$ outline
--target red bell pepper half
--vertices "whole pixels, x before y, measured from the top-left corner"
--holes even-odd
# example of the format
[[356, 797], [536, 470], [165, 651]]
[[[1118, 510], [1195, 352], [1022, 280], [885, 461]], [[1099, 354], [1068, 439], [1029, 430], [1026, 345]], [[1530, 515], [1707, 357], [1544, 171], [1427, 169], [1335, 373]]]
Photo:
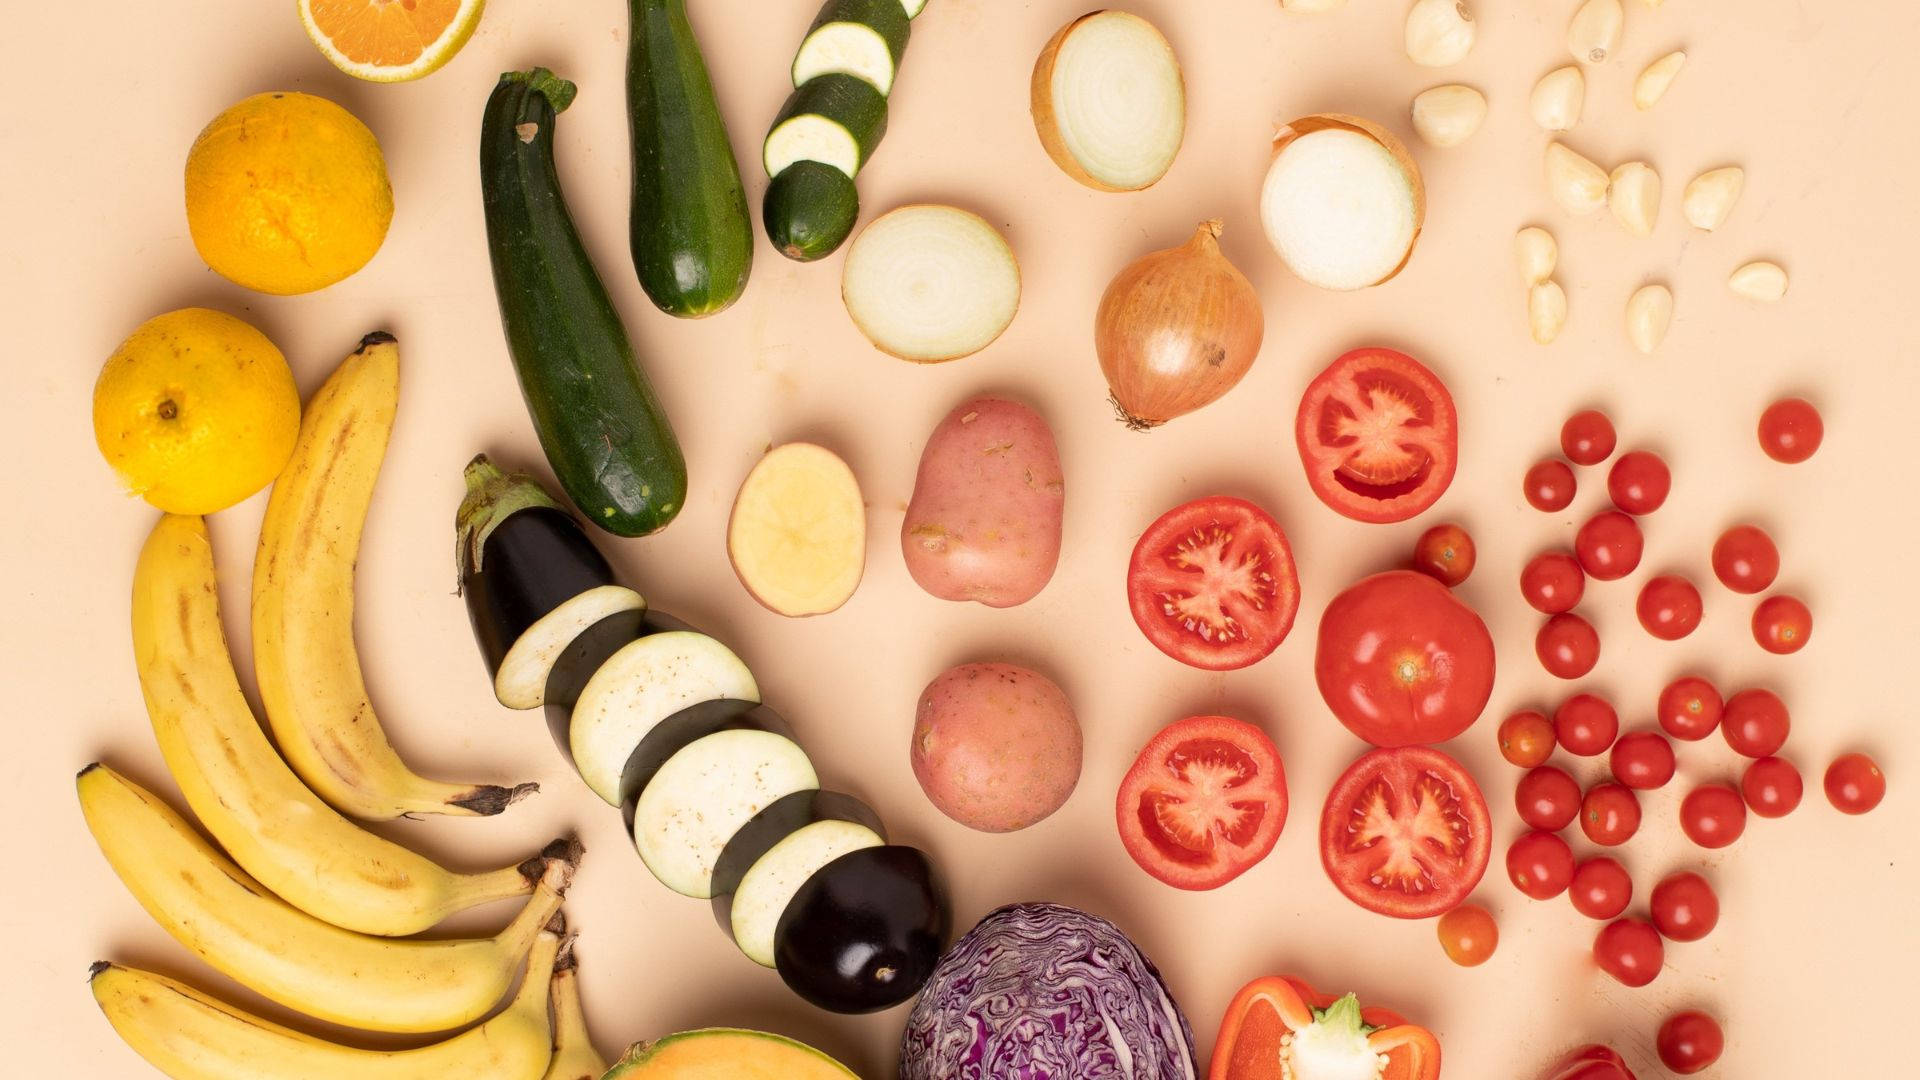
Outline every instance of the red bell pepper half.
[[1318, 992], [1297, 977], [1260, 977], [1241, 989], [1227, 1009], [1209, 1068], [1208, 1080], [1438, 1080], [1441, 1048], [1432, 1033], [1381, 1007], [1361, 1007], [1354, 993], [1338, 998]]

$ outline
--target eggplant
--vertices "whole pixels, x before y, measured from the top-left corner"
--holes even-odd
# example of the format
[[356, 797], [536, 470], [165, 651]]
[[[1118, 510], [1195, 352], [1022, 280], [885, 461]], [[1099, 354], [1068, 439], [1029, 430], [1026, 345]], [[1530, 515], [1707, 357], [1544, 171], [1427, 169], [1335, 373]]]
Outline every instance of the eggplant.
[[[859, 799], [837, 791], [797, 791], [760, 811], [729, 840], [715, 866], [712, 882], [714, 916], [752, 960], [772, 968], [774, 927], [791, 897], [813, 873], [852, 849], [884, 845], [887, 833], [877, 814]], [[747, 896], [737, 895], [744, 887]]]
[[797, 891], [780, 918], [775, 933], [775, 964], [784, 982], [796, 994], [816, 1006], [838, 1013], [869, 1013], [904, 1002], [918, 992], [934, 970], [951, 931], [951, 913], [931, 862], [923, 852], [910, 847], [890, 845], [853, 851], [820, 869]]
[[770, 708], [751, 700], [720, 698], [694, 703], [654, 725], [634, 749], [623, 769], [619, 787], [622, 812], [628, 831], [632, 830], [634, 809], [640, 793], [662, 765], [682, 748], [701, 738], [722, 730], [763, 730], [795, 738], [790, 725]]
[[591, 789], [611, 805], [621, 806], [622, 775], [632, 753], [658, 723], [699, 702], [713, 700], [759, 701], [758, 688], [749, 669], [732, 651], [715, 639], [693, 631], [669, 631], [637, 637], [614, 653], [590, 676], [570, 711], [569, 743], [577, 770]]
[[580, 633], [558, 656], [550, 671], [543, 697], [546, 720], [557, 746], [572, 761], [571, 728], [573, 708], [592, 677], [615, 653], [646, 633], [646, 611], [628, 610], [610, 615]]
[[788, 737], [767, 731], [731, 730], [713, 733], [686, 746], [667, 761], [638, 796], [633, 819], [632, 836], [636, 850], [656, 879], [674, 891], [698, 899], [712, 899], [714, 872], [729, 841], [761, 811], [791, 793], [818, 789], [818, 776], [804, 751]]

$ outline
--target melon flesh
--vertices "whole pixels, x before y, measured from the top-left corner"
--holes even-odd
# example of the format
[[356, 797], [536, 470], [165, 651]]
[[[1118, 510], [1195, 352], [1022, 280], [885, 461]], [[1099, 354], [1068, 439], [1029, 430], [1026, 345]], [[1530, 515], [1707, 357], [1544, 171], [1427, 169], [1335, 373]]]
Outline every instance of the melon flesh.
[[602, 1080], [813, 1080], [858, 1080], [856, 1074], [823, 1053], [784, 1036], [740, 1029], [705, 1029], [673, 1035], [653, 1042], [635, 1044]]

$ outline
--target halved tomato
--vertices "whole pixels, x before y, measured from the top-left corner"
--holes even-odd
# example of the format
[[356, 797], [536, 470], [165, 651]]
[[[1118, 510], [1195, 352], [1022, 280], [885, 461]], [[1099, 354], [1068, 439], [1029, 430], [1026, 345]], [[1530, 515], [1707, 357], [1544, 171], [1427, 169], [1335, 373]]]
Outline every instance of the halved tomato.
[[1433, 748], [1413, 746], [1372, 751], [1357, 759], [1336, 782], [1322, 810], [1320, 845], [1323, 865], [1332, 883], [1357, 905], [1380, 914], [1409, 919], [1439, 916], [1464, 901], [1484, 876], [1490, 857], [1490, 818], [1484, 797], [1470, 774], [1458, 761]]
[[1372, 346], [1344, 353], [1311, 382], [1301, 400], [1296, 423], [1296, 439], [1311, 488], [1326, 505], [1348, 518], [1369, 523], [1392, 523], [1408, 519], [1431, 507], [1452, 482], [1457, 460], [1457, 414], [1449, 391], [1433, 372], [1406, 354]]
[[1424, 1028], [1408, 1024], [1400, 1015], [1380, 1007], [1361, 1007], [1353, 993], [1340, 998], [1318, 992], [1298, 977], [1275, 977], [1257, 979], [1239, 991], [1225, 1013], [1208, 1072], [1208, 1080], [1346, 1080], [1357, 1077], [1367, 1080], [1437, 1080], [1440, 1074], [1440, 1047], [1434, 1036]]
[[1127, 578], [1129, 606], [1136, 624], [1158, 649], [1185, 664], [1208, 670], [1230, 670], [1247, 666], [1269, 655], [1290, 632], [1299, 603], [1298, 576], [1287, 537], [1277, 522], [1259, 506], [1238, 497], [1214, 496], [1188, 502], [1167, 512], [1149, 526], [1132, 551]]
[[1224, 716], [1196, 716], [1180, 720], [1161, 730], [1139, 755], [1120, 785], [1116, 803], [1117, 827], [1126, 850], [1143, 869], [1164, 883], [1187, 890], [1207, 890], [1223, 885], [1266, 857], [1277, 842], [1287, 815], [1288, 799], [1281, 756], [1265, 733], [1250, 723]]

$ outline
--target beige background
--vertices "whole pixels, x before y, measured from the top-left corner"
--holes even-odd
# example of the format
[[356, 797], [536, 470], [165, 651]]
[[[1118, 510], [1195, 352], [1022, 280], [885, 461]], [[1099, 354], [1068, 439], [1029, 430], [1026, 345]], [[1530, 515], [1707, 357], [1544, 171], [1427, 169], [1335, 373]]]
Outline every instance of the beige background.
[[[88, 6], [8, 2], [12, 81], [0, 164], [7, 349], [8, 617], [0, 622], [10, 740], [0, 761], [5, 823], [0, 1018], [11, 1076], [145, 1076], [92, 1008], [82, 974], [100, 956], [150, 963], [251, 1003], [160, 935], [105, 868], [75, 812], [69, 777], [97, 757], [164, 784], [129, 657], [126, 601], [133, 556], [154, 515], [118, 495], [88, 436], [88, 395], [99, 361], [142, 319], [179, 305], [210, 304], [252, 319], [283, 347], [309, 391], [366, 330], [391, 328], [405, 348], [404, 404], [362, 558], [360, 643], [392, 737], [422, 770], [544, 782], [542, 797], [494, 821], [401, 823], [386, 831], [464, 866], [505, 859], [568, 827], [582, 830], [592, 851], [574, 896], [590, 1016], [604, 1049], [688, 1026], [761, 1025], [818, 1042], [870, 1077], [890, 1073], [903, 1012], [847, 1019], [811, 1011], [731, 948], [704, 907], [658, 888], [626, 847], [617, 818], [570, 775], [537, 716], [502, 711], [489, 697], [448, 561], [460, 466], [478, 449], [526, 465], [538, 455], [498, 333], [475, 175], [477, 121], [498, 71], [546, 63], [581, 84], [558, 147], [572, 207], [684, 440], [694, 482], [688, 510], [663, 536], [604, 546], [657, 605], [722, 633], [756, 669], [768, 701], [797, 722], [826, 779], [872, 801], [903, 841], [926, 846], [948, 874], [960, 928], [1006, 900], [1055, 898], [1116, 918], [1159, 963], [1207, 1048], [1229, 995], [1255, 974], [1289, 971], [1399, 1007], [1440, 1033], [1451, 1077], [1529, 1080], [1566, 1043], [1610, 1039], [1653, 1077], [1652, 1030], [1671, 1008], [1698, 1004], [1726, 1019], [1725, 1077], [1888, 1076], [1912, 1072], [1904, 1024], [1920, 942], [1911, 920], [1920, 746], [1912, 721], [1916, 569], [1912, 410], [1919, 399], [1912, 193], [1915, 7], [1897, 1], [1675, 0], [1657, 12], [1632, 3], [1621, 59], [1591, 73], [1587, 118], [1570, 142], [1603, 163], [1643, 156], [1664, 174], [1670, 199], [1652, 240], [1632, 240], [1603, 215], [1572, 222], [1547, 202], [1525, 95], [1539, 74], [1566, 61], [1560, 42], [1571, 1], [1480, 3], [1480, 44], [1456, 70], [1415, 70], [1399, 48], [1403, 0], [1359, 0], [1332, 16], [1291, 17], [1269, 0], [1128, 0], [1164, 28], [1187, 67], [1190, 127], [1179, 163], [1156, 189], [1123, 197], [1080, 189], [1046, 161], [1026, 115], [1028, 67], [1044, 40], [1084, 3], [931, 0], [898, 84], [889, 139], [861, 180], [866, 215], [910, 199], [953, 200], [1003, 224], [1023, 263], [1026, 303], [1008, 333], [986, 353], [936, 369], [887, 360], [860, 340], [837, 301], [838, 258], [802, 267], [761, 248], [750, 291], [731, 311], [701, 324], [663, 318], [642, 297], [628, 263], [622, 4], [497, 0], [462, 56], [425, 82], [384, 88], [340, 76], [305, 42], [289, 1]], [[1624, 852], [1641, 895], [1669, 868], [1703, 867], [1720, 887], [1725, 918], [1706, 942], [1672, 948], [1660, 981], [1639, 992], [1612, 985], [1586, 959], [1594, 927], [1566, 904], [1523, 901], [1505, 881], [1498, 854], [1518, 828], [1491, 730], [1504, 711], [1565, 693], [1531, 659], [1532, 615], [1514, 588], [1519, 564], [1605, 500], [1593, 471], [1571, 513], [1543, 516], [1521, 505], [1518, 480], [1572, 408], [1591, 402], [1614, 414], [1626, 445], [1660, 449], [1677, 475], [1634, 582], [1596, 587], [1587, 606], [1606, 642], [1592, 685], [1616, 696], [1630, 725], [1648, 724], [1656, 688], [1684, 667], [1783, 690], [1797, 721], [1789, 752], [1811, 779], [1806, 805], [1720, 854], [1688, 849], [1673, 822], [1682, 789], [1737, 768], [1720, 739], [1684, 748], [1681, 780], [1646, 801], [1647, 826]], [[1325, 788], [1360, 747], [1327, 715], [1310, 682], [1312, 629], [1322, 604], [1348, 580], [1399, 561], [1421, 527], [1460, 519], [1480, 541], [1482, 568], [1465, 588], [1499, 638], [1502, 671], [1489, 717], [1449, 748], [1477, 769], [1495, 809], [1497, 861], [1477, 897], [1499, 913], [1505, 940], [1492, 964], [1467, 972], [1444, 960], [1429, 923], [1393, 923], [1346, 904], [1319, 871], [1314, 831]], [[180, 167], [198, 128], [244, 94], [289, 87], [334, 97], [368, 120], [388, 152], [399, 209], [385, 248], [363, 273], [316, 296], [268, 299], [227, 284], [200, 264], [183, 228]], [[1272, 123], [1315, 110], [1362, 112], [1403, 131], [1412, 94], [1457, 79], [1492, 98], [1486, 130], [1450, 152], [1416, 146], [1432, 199], [1427, 231], [1407, 273], [1357, 296], [1320, 293], [1291, 278], [1259, 237], [1255, 200]], [[895, 537], [923, 437], [955, 401], [992, 388], [1040, 406], [1062, 442], [1069, 490], [1065, 554], [1050, 587], [1025, 607], [1000, 612], [931, 600], [904, 573]], [[1126, 261], [1213, 216], [1268, 305], [1268, 340], [1250, 377], [1220, 405], [1144, 436], [1112, 423], [1090, 346], [1090, 315], [1106, 279]], [[1288, 527], [1303, 571], [1302, 624], [1273, 658], [1238, 674], [1183, 669], [1146, 645], [1125, 614], [1121, 569], [1135, 535], [1168, 505], [1217, 490], [1254, 496]], [[948, 663], [1013, 658], [1054, 674], [1075, 701], [1088, 738], [1081, 789], [1055, 818], [1012, 837], [974, 836], [933, 811], [906, 768], [908, 719], [920, 686]], [[1184, 714], [1218, 709], [1265, 724], [1286, 754], [1292, 822], [1269, 860], [1215, 894], [1176, 894], [1137, 871], [1116, 842], [1110, 801], [1121, 772], [1152, 730]], [[1432, 515], [1398, 527], [1363, 527], [1336, 517], [1306, 492], [1288, 432], [1304, 381], [1345, 347], [1374, 342], [1406, 347], [1444, 374], [1463, 417], [1459, 479]], [[861, 592], [834, 616], [786, 622], [753, 604], [715, 553], [734, 486], [765, 445], [799, 436], [827, 442], [852, 462], [871, 500], [871, 559]], [[1707, 584], [1710, 538], [1738, 517], [1766, 524], [1784, 551], [1783, 585], [1811, 601], [1819, 629], [1802, 655], [1770, 660], [1746, 634], [1747, 603], [1712, 585], [1705, 628], [1683, 644], [1656, 644], [1633, 623], [1635, 582], [1675, 568]], [[815, 0], [697, 0], [692, 4], [756, 210], [763, 183], [756, 151]], [[1573, 321], [1546, 350], [1526, 340], [1509, 238], [1530, 221], [1558, 234]], [[1751, 435], [1760, 407], [1784, 391], [1814, 396], [1830, 433], [1814, 462], [1791, 470], [1764, 460]], [[1842, 819], [1818, 793], [1824, 762], [1854, 746], [1876, 751], [1894, 779], [1889, 801], [1867, 819]], [[1720, 233], [1691, 232], [1676, 206], [1686, 178], [1727, 162], [1748, 168], [1747, 196]], [[1671, 282], [1679, 314], [1657, 357], [1632, 354], [1619, 329], [1624, 298], [1646, 279]], [[245, 576], [263, 502], [257, 498], [213, 520], [243, 666]], [[1739, 262], [1764, 255], [1792, 270], [1792, 295], [1773, 309], [1736, 301], [1721, 283]], [[1676, 46], [1692, 60], [1657, 111], [1635, 114], [1626, 94], [1640, 66]]]

